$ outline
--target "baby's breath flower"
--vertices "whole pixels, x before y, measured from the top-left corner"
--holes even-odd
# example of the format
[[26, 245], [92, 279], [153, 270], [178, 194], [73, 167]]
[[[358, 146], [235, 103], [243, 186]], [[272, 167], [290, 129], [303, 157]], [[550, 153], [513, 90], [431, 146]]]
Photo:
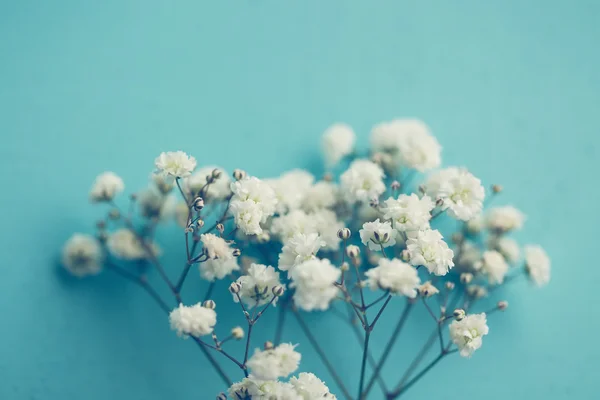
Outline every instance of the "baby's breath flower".
[[[285, 288], [280, 282], [279, 274], [273, 267], [260, 264], [252, 264], [246, 274], [238, 278], [236, 282], [240, 287], [239, 295], [245, 303], [252, 307], [265, 304], [271, 301], [274, 297], [273, 288], [280, 285]], [[236, 294], [233, 298], [235, 302], [239, 302]], [[274, 304], [278, 301], [276, 298], [272, 303]]]
[[[202, 195], [208, 199], [215, 200], [222, 200], [231, 194], [230, 183], [231, 185], [231, 180], [226, 171], [221, 168], [213, 166], [207, 166], [198, 170], [184, 180], [184, 185], [190, 194], [198, 195], [201, 189], [204, 189]], [[214, 171], [217, 171], [218, 178], [214, 178]], [[211, 183], [207, 184], [210, 179]]]
[[481, 213], [483, 206], [483, 201], [485, 196], [485, 192], [480, 180], [475, 177], [465, 169], [453, 167], [438, 171], [431, 175], [425, 185], [427, 194], [434, 199], [441, 199], [444, 208], [448, 209], [448, 213], [453, 217], [460, 220], [467, 221]]
[[356, 138], [355, 139], [355, 134], [351, 127], [345, 124], [338, 123], [331, 126], [324, 132], [322, 140], [322, 148], [325, 158], [327, 166], [331, 167], [337, 164], [343, 158], [353, 152]]
[[211, 259], [229, 260], [233, 258], [233, 250], [227, 242], [222, 238], [214, 234], [209, 233], [200, 235], [200, 240], [203, 244], [203, 250], [206, 255]]
[[418, 266], [423, 265], [432, 273], [439, 276], [447, 274], [449, 270], [454, 266], [453, 258], [454, 254], [443, 239], [442, 235], [436, 230], [427, 229], [427, 230], [408, 233], [407, 248], [409, 255], [409, 262], [414, 266]]
[[312, 233], [307, 235], [302, 233], [298, 233], [288, 240], [287, 240], [279, 256], [279, 263], [278, 268], [283, 271], [287, 271], [291, 273], [292, 269], [298, 265], [308, 260], [313, 259], [321, 247], [326, 245], [317, 233]]
[[368, 160], [360, 159], [352, 162], [350, 166], [340, 177], [340, 188], [345, 198], [350, 202], [366, 202], [381, 195], [386, 189], [385, 183], [383, 182], [384, 174], [383, 170], [376, 164]]
[[499, 252], [491, 250], [493, 251], [485, 251], [482, 256], [482, 260], [474, 265], [477, 270], [482, 270], [487, 276], [490, 284], [492, 285], [501, 284], [504, 280], [505, 275], [508, 271], [509, 267], [504, 258]]
[[196, 159], [182, 151], [176, 151], [174, 152], [163, 152], [155, 159], [155, 164], [158, 174], [168, 177], [175, 178], [185, 178], [190, 176], [192, 172], [196, 167]]
[[429, 228], [429, 221], [431, 217], [430, 211], [435, 207], [434, 202], [427, 196], [419, 197], [414, 193], [410, 195], [401, 194], [397, 199], [391, 197], [386, 200], [381, 208], [384, 220], [392, 220], [394, 228], [401, 232], [419, 230]]
[[489, 211], [486, 220], [486, 225], [490, 230], [502, 233], [520, 229], [523, 225], [525, 217], [521, 211], [512, 206], [494, 207]]
[[102, 251], [99, 243], [97, 239], [90, 235], [76, 233], [71, 236], [64, 246], [62, 254], [62, 263], [66, 270], [73, 275], [78, 277], [82, 277], [99, 273], [102, 267]]
[[334, 285], [341, 275], [341, 271], [333, 266], [328, 259], [318, 259], [314, 258], [304, 262], [293, 269], [290, 274], [292, 282], [290, 286], [296, 289], [293, 298], [296, 306], [306, 311], [319, 310], [326, 310], [339, 291]]
[[395, 245], [396, 243], [395, 239], [396, 233], [389, 222], [380, 222], [378, 218], [377, 220], [363, 224], [363, 228], [359, 232], [360, 237], [363, 244], [373, 251], [377, 251], [382, 249], [382, 247], [387, 247]]
[[282, 377], [286, 377], [292, 373], [298, 368], [301, 357], [300, 353], [294, 350], [296, 346], [288, 343], [283, 343], [278, 346], [268, 350], [256, 349], [252, 357], [248, 360], [247, 365], [253, 377], [263, 380], [273, 380]]
[[551, 267], [550, 260], [545, 251], [540, 246], [534, 245], [525, 246], [525, 267], [528, 274], [532, 281], [538, 286], [546, 285], [550, 280], [550, 269]]
[[400, 294], [412, 298], [416, 297], [418, 288], [420, 281], [417, 270], [410, 265], [397, 259], [390, 260], [383, 258], [379, 260], [377, 267], [368, 270], [365, 274], [367, 277], [367, 283], [372, 290], [380, 289], [387, 290], [394, 294]]
[[190, 336], [198, 337], [211, 334], [216, 323], [216, 313], [213, 309], [204, 307], [199, 303], [192, 306], [185, 306], [181, 304], [170, 313], [169, 318], [172, 329], [176, 331], [179, 336], [186, 338]]
[[312, 373], [301, 372], [297, 377], [292, 377], [289, 382], [302, 397], [303, 400], [317, 400], [326, 399], [333, 400], [336, 398], [331, 394], [327, 385]]
[[[110, 252], [117, 257], [128, 260], [136, 260], [148, 258], [148, 253], [136, 235], [129, 229], [122, 228], [109, 235], [107, 245]], [[153, 253], [157, 256], [160, 252], [160, 248], [155, 244], [153, 243], [148, 245]]]
[[123, 181], [119, 176], [112, 172], [105, 172], [97, 177], [90, 191], [90, 200], [93, 202], [107, 202], [112, 201], [115, 196], [124, 190], [124, 185]]
[[461, 356], [466, 357], [470, 357], [475, 351], [481, 347], [482, 343], [482, 337], [488, 334], [489, 330], [486, 319], [486, 313], [477, 314], [467, 315], [459, 321], [453, 321], [449, 327], [451, 340], [458, 348]]

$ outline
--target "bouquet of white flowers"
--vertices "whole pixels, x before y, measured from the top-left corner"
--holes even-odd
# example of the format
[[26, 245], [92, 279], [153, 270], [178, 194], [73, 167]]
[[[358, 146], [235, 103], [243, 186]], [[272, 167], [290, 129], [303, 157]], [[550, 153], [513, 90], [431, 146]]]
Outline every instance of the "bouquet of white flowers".
[[[376, 125], [372, 130], [370, 150], [361, 158], [355, 148], [355, 133], [348, 125], [335, 124], [324, 132], [322, 146], [328, 172], [319, 180], [306, 170], [292, 170], [274, 179], [259, 179], [238, 168], [229, 176], [221, 167], [196, 168], [196, 159], [181, 151], [161, 153], [157, 158], [150, 188], [130, 196], [127, 210], [120, 209], [114, 198], [125, 190], [121, 177], [109, 171], [97, 176], [90, 193], [91, 202], [108, 204], [106, 217], [97, 223], [97, 235], [74, 234], [63, 247], [63, 267], [77, 277], [94, 275], [105, 269], [140, 285], [167, 314], [172, 328], [180, 337], [193, 339], [228, 389], [218, 395], [217, 399], [335, 399], [327, 386], [312, 373], [295, 374], [301, 359], [295, 344], [281, 343], [286, 312], [294, 315], [309, 342], [334, 380], [340, 399], [366, 399], [376, 384], [380, 385], [386, 399], [397, 399], [444, 358], [455, 353], [468, 358], [482, 346], [483, 337], [489, 333], [487, 317], [508, 307], [506, 300], [475, 313], [475, 305], [498, 287], [523, 276], [542, 286], [550, 280], [550, 260], [540, 246], [525, 246], [521, 258], [521, 248], [509, 235], [523, 225], [524, 215], [513, 206], [488, 207], [503, 189], [493, 184], [487, 194], [480, 180], [463, 167], [441, 168], [441, 146], [421, 121], [400, 119]], [[349, 328], [358, 331], [361, 343], [355, 348], [362, 356], [358, 386], [353, 388], [340, 376], [302, 315], [307, 312], [326, 312], [340, 316], [339, 306], [345, 307]], [[387, 386], [381, 375], [389, 354], [414, 307], [424, 307], [432, 318], [432, 334], [394, 386]], [[186, 265], [177, 271], [164, 265], [155, 233], [162, 221], [173, 218], [182, 226]], [[389, 303], [404, 298], [405, 307], [398, 319], [381, 357], [373, 357], [368, 345]], [[212, 290], [227, 287], [245, 319], [246, 327], [219, 327]], [[192, 305], [182, 301], [182, 289], [192, 267], [199, 267], [199, 278], [210, 282], [204, 301]], [[280, 309], [273, 335], [251, 354], [254, 327], [274, 305]], [[147, 280], [147, 272], [156, 270], [174, 298], [166, 301]], [[458, 221], [458, 230], [445, 236], [434, 225], [445, 218]], [[221, 367], [222, 362], [233, 362], [240, 370], [239, 382], [234, 383]], [[245, 352], [236, 355], [227, 350], [227, 341], [245, 340]], [[423, 366], [428, 350], [439, 346], [438, 356]], [[419, 177], [425, 177], [421, 185], [413, 182]], [[228, 334], [217, 336], [216, 327]], [[139, 269], [139, 262], [152, 268]], [[333, 171], [343, 171], [337, 180]]]

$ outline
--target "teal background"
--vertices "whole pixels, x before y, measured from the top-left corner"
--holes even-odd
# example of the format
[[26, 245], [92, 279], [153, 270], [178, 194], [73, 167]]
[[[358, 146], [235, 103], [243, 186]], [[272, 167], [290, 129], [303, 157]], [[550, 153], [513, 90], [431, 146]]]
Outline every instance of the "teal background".
[[[553, 281], [548, 287], [535, 291], [523, 282], [507, 290], [511, 311], [491, 318], [491, 332], [482, 349], [470, 360], [450, 358], [409, 392], [408, 398], [575, 399], [597, 399], [599, 314], [594, 295], [600, 276], [596, 263], [597, 227], [600, 67], [598, 48], [600, 3], [596, 1], [265, 1], [74, 1], [0, 1], [0, 157], [3, 193], [2, 202], [0, 305], [0, 399], [116, 399], [210, 399], [223, 388], [192, 343], [183, 342], [170, 331], [164, 316], [139, 289], [108, 274], [78, 282], [58, 272], [57, 261], [62, 244], [73, 231], [91, 232], [100, 210], [87, 202], [87, 191], [96, 174], [109, 168], [123, 176], [130, 191], [142, 188], [159, 151], [182, 149], [194, 154], [201, 163], [244, 168], [257, 176], [269, 176], [299, 165], [318, 171], [318, 143], [321, 132], [334, 121], [351, 123], [365, 145], [372, 124], [399, 116], [416, 116], [427, 122], [444, 147], [444, 163], [466, 165], [488, 183], [501, 183], [507, 188], [501, 202], [519, 205], [529, 217], [521, 240], [543, 244], [553, 259]], [[348, 382], [357, 380], [359, 359], [353, 334], [337, 322], [315, 315], [310, 318]], [[420, 313], [399, 345], [385, 377], [396, 377], [430, 329]], [[305, 343], [302, 369], [315, 371], [335, 389], [335, 385], [292, 322], [285, 333], [288, 341]], [[183, 242], [173, 226], [162, 233], [172, 274], [181, 268]], [[223, 327], [242, 322], [223, 287], [216, 298]], [[184, 295], [190, 301], [201, 296], [201, 283], [187, 285]], [[386, 325], [375, 330], [374, 352], [382, 350]], [[399, 312], [400, 304], [396, 301], [389, 315]], [[266, 315], [266, 324], [273, 322], [274, 313]]]

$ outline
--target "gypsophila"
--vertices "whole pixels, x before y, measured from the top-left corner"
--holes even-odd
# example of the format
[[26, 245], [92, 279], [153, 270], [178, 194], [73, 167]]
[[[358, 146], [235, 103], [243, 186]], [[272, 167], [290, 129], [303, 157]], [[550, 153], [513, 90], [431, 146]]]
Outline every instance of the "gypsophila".
[[387, 222], [380, 222], [378, 218], [377, 220], [363, 224], [363, 228], [359, 232], [362, 243], [370, 249], [374, 251], [379, 251], [383, 248], [395, 245], [396, 243], [395, 238], [397, 233], [392, 228], [391, 223]]
[[337, 202], [338, 188], [334, 183], [323, 181], [319, 181], [306, 190], [302, 203], [302, 209], [308, 212], [312, 212], [326, 208], [333, 208]]
[[312, 233], [307, 235], [302, 233], [298, 233], [286, 242], [279, 256], [279, 261], [278, 268], [283, 271], [290, 271], [295, 267], [300, 264], [315, 257], [320, 248], [326, 245], [317, 233]]
[[[260, 264], [252, 263], [246, 274], [238, 278], [236, 282], [240, 285], [241, 289], [239, 295], [242, 300], [251, 307], [268, 303], [274, 298], [273, 288], [281, 285], [279, 274], [273, 267]], [[234, 301], [238, 303], [238, 298], [234, 295]], [[278, 301], [275, 297], [273, 304]]]
[[146, 249], [137, 236], [130, 229], [119, 229], [108, 236], [107, 247], [112, 254], [117, 257], [128, 260], [135, 260], [148, 258], [150, 252], [155, 256], [160, 253], [159, 247], [153, 243], [147, 245]]
[[290, 286], [296, 289], [293, 296], [294, 302], [297, 307], [307, 311], [316, 310], [326, 310], [339, 291], [334, 285], [341, 275], [341, 271], [333, 266], [328, 259], [318, 259], [314, 258], [304, 262], [293, 269], [290, 274], [292, 282]]
[[92, 236], [79, 233], [72, 235], [63, 247], [62, 258], [62, 263], [66, 270], [73, 275], [79, 277], [98, 274], [102, 268], [102, 250], [97, 239]]
[[508, 271], [509, 267], [504, 258], [499, 252], [491, 250], [493, 251], [485, 251], [482, 256], [482, 260], [480, 262], [476, 263], [475, 268], [478, 270], [482, 270], [487, 276], [490, 284], [493, 285], [501, 284], [503, 281], [505, 276]]
[[192, 306], [185, 306], [181, 304], [170, 313], [169, 318], [171, 326], [171, 329], [175, 330], [179, 336], [186, 338], [188, 336], [198, 337], [211, 334], [216, 323], [216, 312], [212, 309], [204, 307], [199, 303]]
[[519, 245], [515, 240], [505, 236], [495, 237], [497, 236], [491, 236], [488, 241], [488, 246], [489, 248], [497, 251], [503, 255], [507, 262], [512, 263], [516, 263], [520, 258], [520, 249]]
[[550, 266], [551, 268], [550, 260], [545, 251], [539, 246], [533, 245], [529, 245], [524, 247], [525, 259], [525, 267], [528, 274], [531, 279], [536, 285], [541, 286], [548, 284], [550, 280]]
[[[228, 197], [231, 193], [230, 185], [231, 183], [231, 179], [224, 169], [218, 167], [211, 166], [201, 168], [185, 179], [184, 184], [191, 197], [199, 195], [201, 190], [203, 190], [202, 195], [208, 199], [217, 200], [222, 200]], [[211, 179], [211, 183], [208, 184], [209, 179], [213, 174], [215, 170], [219, 173], [219, 177], [215, 179]]]
[[420, 280], [416, 269], [410, 265], [397, 259], [388, 260], [382, 257], [376, 267], [368, 270], [365, 274], [368, 278], [367, 282], [372, 290], [380, 289], [388, 291], [394, 294], [398, 294], [413, 298], [417, 296], [417, 288], [420, 284]]
[[453, 342], [458, 348], [461, 356], [465, 357], [469, 357], [482, 346], [482, 337], [488, 334], [489, 330], [486, 319], [486, 313], [482, 313], [480, 314], [473, 314], [465, 316], [462, 320], [452, 322], [449, 327], [450, 335]]
[[261, 380], [273, 380], [282, 377], [286, 377], [297, 370], [301, 357], [300, 353], [294, 350], [296, 346], [288, 343], [283, 343], [276, 347], [268, 350], [256, 349], [252, 357], [248, 360], [247, 365], [252, 376]]
[[485, 196], [485, 192], [480, 180], [475, 177], [469, 172], [463, 168], [450, 167], [439, 171], [431, 175], [425, 184], [426, 192], [432, 199], [441, 199], [444, 207], [452, 217], [460, 220], [467, 221], [481, 213], [483, 206], [483, 201]]
[[327, 385], [312, 373], [301, 372], [297, 377], [292, 377], [289, 382], [296, 390], [301, 395], [303, 400], [316, 400], [325, 399], [334, 400], [335, 396], [331, 394]]
[[235, 219], [236, 224], [245, 234], [254, 235], [262, 233], [262, 229], [260, 224], [266, 222], [267, 218], [273, 215], [276, 210], [277, 200], [276, 195], [270, 185], [254, 177], [246, 177], [244, 179], [231, 183], [231, 189], [234, 195], [231, 200], [230, 209]]
[[125, 187], [123, 180], [119, 176], [112, 172], [105, 172], [96, 178], [90, 191], [89, 197], [92, 202], [109, 202], [113, 200], [115, 196], [123, 191]]
[[385, 175], [382, 169], [376, 164], [367, 160], [360, 159], [352, 162], [350, 166], [340, 177], [340, 188], [346, 200], [350, 202], [367, 202], [379, 196], [385, 191], [386, 187], [383, 179]]
[[229, 275], [233, 273], [233, 271], [238, 271], [240, 268], [236, 257], [231, 259], [210, 259], [206, 261], [199, 264], [200, 276], [204, 279], [211, 282], [222, 279]]
[[394, 228], [401, 232], [419, 230], [429, 228], [429, 221], [431, 217], [430, 211], [435, 207], [434, 202], [427, 196], [419, 197], [414, 193], [410, 195], [401, 194], [397, 199], [390, 197], [384, 202], [380, 210], [383, 215], [383, 220], [392, 220]]
[[237, 400], [304, 400], [290, 383], [273, 380], [260, 380], [251, 376], [231, 386], [228, 391], [232, 399]]
[[525, 218], [522, 212], [512, 206], [493, 207], [488, 213], [486, 219], [486, 224], [487, 228], [493, 231], [504, 233], [509, 231], [521, 229]]
[[224, 261], [233, 258], [233, 250], [226, 241], [222, 238], [214, 234], [209, 233], [207, 234], [203, 234], [200, 236], [200, 240], [203, 244], [203, 250], [206, 255], [211, 259], [219, 259]]
[[442, 235], [436, 230], [426, 229], [428, 230], [412, 232], [408, 234], [408, 238], [406, 243], [409, 256], [409, 262], [414, 266], [418, 266], [423, 265], [432, 273], [439, 276], [445, 275], [454, 265], [453, 258], [454, 254], [443, 239]]
[[167, 177], [176, 178], [185, 178], [190, 176], [192, 172], [196, 167], [196, 159], [182, 151], [177, 151], [173, 152], [162, 152], [155, 160], [155, 166], [157, 170], [157, 174]]
[[328, 167], [332, 167], [341, 161], [345, 157], [349, 155], [353, 152], [356, 139], [355, 134], [351, 127], [345, 124], [338, 123], [331, 126], [324, 132], [322, 139], [322, 150]]

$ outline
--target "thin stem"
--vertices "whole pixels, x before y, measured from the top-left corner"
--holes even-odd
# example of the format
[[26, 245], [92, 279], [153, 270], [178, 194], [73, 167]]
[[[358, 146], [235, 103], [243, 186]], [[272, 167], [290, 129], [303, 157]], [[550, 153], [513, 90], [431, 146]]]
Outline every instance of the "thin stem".
[[199, 241], [195, 240], [190, 251], [188, 254], [188, 259], [180, 276], [175, 286], [175, 290], [176, 289], [178, 293], [180, 293], [184, 282], [186, 278], [193, 263], [190, 261], [192, 261], [191, 257], [195, 252], [199, 243]]
[[378, 312], [375, 318], [369, 327], [369, 330], [372, 331], [376, 323], [382, 314], [385, 308], [386, 308], [392, 297], [392, 295], [388, 295], [388, 296], [385, 302]]
[[216, 351], [217, 351], [225, 356], [233, 362], [240, 368], [243, 369], [245, 368], [243, 364], [241, 363], [234, 357], [230, 355], [221, 348], [216, 346], [211, 345], [194, 336], [191, 336], [195, 341], [201, 344], [206, 347], [210, 348]]
[[363, 395], [366, 398], [374, 383], [376, 379], [380, 377], [380, 372], [388, 358], [391, 353], [392, 349], [395, 344], [408, 317], [410, 312], [413, 307], [413, 303], [408, 300], [407, 301], [401, 316], [392, 333], [388, 342], [385, 347], [381, 357], [375, 368], [372, 376], [368, 383]]
[[232, 381], [231, 380], [224, 371], [221, 367], [209, 352], [200, 342], [196, 341], [195, 341], [198, 345], [200, 349], [207, 358], [221, 379], [228, 387], [232, 385]]
[[301, 328], [305, 334], [324, 364], [346, 399], [348, 400], [352, 400], [352, 396], [351, 396], [343, 382], [333, 366], [327, 357], [317, 340], [313, 335], [308, 326], [300, 314], [292, 305], [291, 309], [293, 313], [297, 319]]
[[273, 303], [278, 297], [279, 296], [274, 295], [273, 296], [269, 302], [261, 309], [253, 320], [253, 323], [257, 323], [256, 322], [263, 314]]
[[209, 300], [211, 296], [213, 291], [216, 284], [216, 281], [211, 281], [207, 289], [207, 291], [204, 298], [204, 301]]
[[444, 353], [444, 344], [443, 335], [441, 327], [441, 325], [444, 320], [443, 318], [437, 318], [426, 301], [426, 297], [423, 297], [423, 302], [425, 306], [429, 313], [437, 324], [437, 328], [440, 346], [440, 351]]
[[369, 309], [371, 307], [375, 305], [381, 301], [389, 295], [389, 291], [386, 291], [384, 294], [377, 299], [371, 303], [365, 306], [365, 309]]
[[367, 329], [365, 332], [365, 336], [364, 343], [362, 360], [361, 365], [360, 379], [359, 384], [358, 399], [361, 400], [363, 399], [362, 392], [363, 394], [364, 381], [366, 369], [366, 364], [368, 352], [371, 330]]

